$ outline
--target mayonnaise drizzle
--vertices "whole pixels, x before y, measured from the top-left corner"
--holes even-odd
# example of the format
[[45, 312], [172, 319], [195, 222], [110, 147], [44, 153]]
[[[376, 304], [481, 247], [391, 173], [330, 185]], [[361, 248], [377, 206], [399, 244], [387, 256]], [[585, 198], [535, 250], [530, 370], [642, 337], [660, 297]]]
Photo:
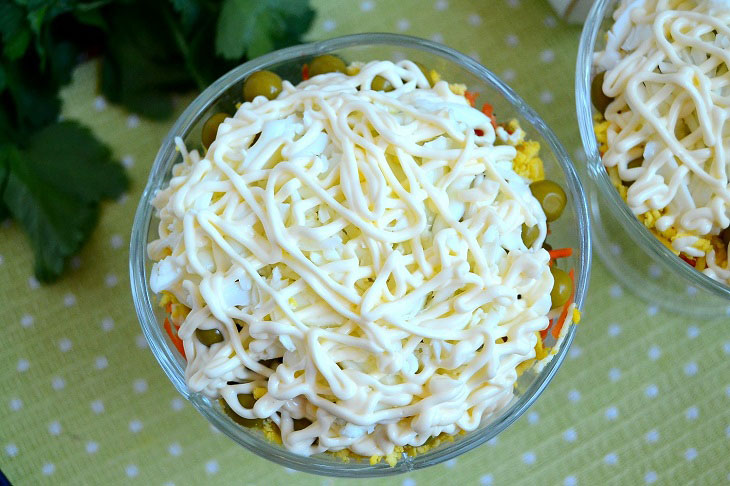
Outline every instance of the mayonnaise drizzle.
[[[511, 170], [516, 151], [511, 145], [495, 145], [495, 132], [489, 120], [441, 81], [431, 88], [414, 62], [379, 62], [366, 63], [355, 76], [334, 73], [317, 76], [296, 86], [284, 81], [281, 96], [270, 101], [262, 97], [245, 104], [222, 124], [204, 159], [177, 142], [184, 161], [174, 167], [170, 184], [153, 199], [159, 218], [159, 239], [148, 244], [149, 256], [155, 260], [150, 281], [153, 292], [169, 291], [191, 310], [179, 330], [187, 357], [186, 379], [190, 390], [222, 398], [243, 418], [270, 418], [279, 426], [285, 447], [302, 455], [346, 449], [365, 456], [390, 454], [395, 446], [420, 445], [433, 436], [474, 430], [483, 419], [501, 410], [512, 399], [517, 365], [535, 356], [536, 332], [547, 327], [552, 283], [547, 252], [540, 248], [546, 232], [545, 215], [523, 179]], [[207, 348], [194, 337], [195, 329], [218, 329], [225, 339]], [[523, 223], [539, 226], [541, 235], [532, 249], [525, 248], [520, 236]], [[251, 409], [242, 406], [236, 397], [258, 389], [266, 390]], [[389, 93], [368, 89], [376, 75], [384, 76], [396, 88]], [[294, 430], [294, 418], [312, 421], [305, 429]]]
[[[695, 247], [698, 237], [717, 234], [730, 225], [730, 182], [728, 178], [730, 115], [730, 2], [717, 0], [623, 0], [614, 14], [614, 24], [608, 34], [606, 49], [595, 54], [594, 62], [599, 69], [606, 71], [603, 87], [604, 92], [615, 99], [607, 108], [605, 118], [611, 122], [608, 131], [608, 149], [602, 159], [607, 167], [617, 167], [621, 180], [634, 182], [627, 191], [627, 203], [636, 215], [655, 209], [664, 211], [655, 226], [662, 231], [670, 227], [685, 235], [672, 241], [673, 249], [693, 257], [704, 256], [705, 252]], [[730, 281], [730, 270], [717, 266], [713, 249], [708, 256], [707, 274], [719, 280]], [[643, 157], [641, 166], [628, 168], [629, 161]]]

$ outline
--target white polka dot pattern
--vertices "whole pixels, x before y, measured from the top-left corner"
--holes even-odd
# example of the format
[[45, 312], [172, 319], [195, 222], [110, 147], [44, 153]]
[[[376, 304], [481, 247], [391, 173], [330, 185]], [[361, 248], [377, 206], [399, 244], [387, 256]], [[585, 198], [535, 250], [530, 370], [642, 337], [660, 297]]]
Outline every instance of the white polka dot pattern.
[[[176, 392], [154, 360], [135, 318], [127, 283], [129, 225], [157, 147], [172, 122], [156, 124], [125, 111], [97, 93], [95, 65], [81, 67], [67, 91], [64, 118], [81, 120], [107, 140], [132, 179], [129, 191], [104, 207], [101, 222], [84, 251], [70, 261], [68, 277], [49, 287], [32, 277], [32, 256], [15, 223], [0, 223], [0, 269], [14, 281], [0, 281], [4, 320], [10, 351], [0, 353], [0, 383], [11, 385], [0, 391], [0, 465], [13, 481], [19, 470], [28, 475], [16, 484], [257, 484], [265, 478], [273, 484], [348, 485], [347, 480], [325, 479], [281, 468], [242, 450], [205, 421]], [[600, 263], [594, 264], [587, 309], [565, 363], [542, 397], [513, 425], [479, 449], [429, 469], [381, 480], [370, 480], [367, 484], [416, 486], [420, 484], [609, 484], [687, 484], [694, 480], [691, 471], [703, 471], [705, 484], [730, 483], [730, 470], [717, 461], [730, 445], [730, 348], [726, 320], [689, 320], [640, 301], [615, 282]], [[494, 71], [532, 105], [555, 131], [578, 166], [586, 162], [574, 122], [573, 72], [579, 29], [559, 21], [547, 2], [504, 0], [473, 2], [462, 0], [397, 1], [361, 0], [349, 3], [314, 1], [318, 16], [309, 38], [313, 40], [354, 32], [387, 30], [427, 38], [456, 48]], [[659, 284], [671, 275], [653, 263], [647, 273]], [[609, 251], [618, 256], [622, 248], [609, 242]], [[685, 287], [686, 296], [700, 295], [697, 288]]]

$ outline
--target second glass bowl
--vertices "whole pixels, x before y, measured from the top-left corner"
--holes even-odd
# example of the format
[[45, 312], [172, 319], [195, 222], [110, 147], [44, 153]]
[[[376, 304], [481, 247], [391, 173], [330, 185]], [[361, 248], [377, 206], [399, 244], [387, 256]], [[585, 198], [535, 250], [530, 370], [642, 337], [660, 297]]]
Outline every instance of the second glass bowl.
[[701, 317], [730, 315], [730, 287], [701, 273], [683, 261], [664, 245], [634, 216], [613, 185], [602, 162], [593, 128], [595, 110], [592, 104], [590, 87], [592, 78], [596, 74], [593, 68], [593, 54], [605, 45], [605, 36], [613, 22], [612, 15], [618, 4], [618, 0], [596, 0], [584, 25], [579, 47], [576, 71], [576, 104], [578, 121], [583, 145], [587, 158], [587, 172], [592, 182], [587, 189], [592, 220], [593, 246], [604, 264], [616, 279], [635, 294], [668, 310]]
[[281, 446], [266, 440], [259, 431], [241, 427], [226, 415], [216, 401], [200, 393], [190, 393], [185, 382], [185, 360], [175, 349], [163, 329], [165, 313], [155, 302], [157, 298], [148, 286], [151, 264], [146, 251], [147, 243], [157, 238], [157, 223], [151, 202], [156, 192], [165, 186], [170, 179], [172, 166], [181, 161], [181, 154], [175, 149], [174, 138], [181, 137], [190, 149], [199, 147], [202, 124], [213, 114], [221, 111], [233, 113], [235, 104], [241, 100], [241, 87], [245, 78], [252, 73], [264, 69], [273, 71], [296, 84], [301, 78], [301, 66], [319, 54], [334, 54], [350, 62], [355, 61], [412, 59], [438, 71], [443, 79], [467, 85], [469, 90], [480, 93], [479, 102], [490, 101], [501, 120], [518, 119], [529, 138], [539, 142], [547, 176], [565, 188], [568, 200], [563, 216], [551, 225], [550, 244], [573, 248], [573, 254], [566, 263], [575, 269], [575, 303], [582, 309], [588, 285], [591, 256], [588, 211], [582, 187], [567, 153], [540, 117], [492, 73], [470, 58], [444, 46], [425, 40], [393, 34], [359, 34], [280, 50], [245, 63], [219, 79], [194, 100], [175, 123], [159, 150], [135, 216], [130, 248], [130, 268], [133, 299], [143, 331], [157, 360], [180, 393], [191, 402], [206, 419], [236, 442], [257, 454], [289, 468], [324, 475], [354, 477], [391, 475], [429, 466], [448, 460], [468, 451], [494, 437], [517, 419], [544, 390], [558, 369], [573, 339], [575, 326], [571, 327], [552, 360], [541, 370], [529, 369], [522, 374], [516, 385], [514, 398], [506, 408], [473, 431], [415, 457], [405, 456], [393, 467], [383, 463], [371, 465], [368, 461], [345, 462], [326, 454], [304, 457], [291, 453]]

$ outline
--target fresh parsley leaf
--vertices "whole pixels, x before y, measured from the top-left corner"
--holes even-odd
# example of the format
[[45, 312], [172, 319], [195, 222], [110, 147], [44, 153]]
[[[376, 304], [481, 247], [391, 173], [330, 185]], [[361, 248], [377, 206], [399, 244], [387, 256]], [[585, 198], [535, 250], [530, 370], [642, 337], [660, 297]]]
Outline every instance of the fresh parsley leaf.
[[98, 218], [100, 200], [119, 196], [129, 184], [121, 166], [111, 159], [111, 151], [95, 138], [90, 131], [74, 122], [67, 121], [52, 124], [37, 132], [33, 137], [27, 151], [6, 144], [0, 151], [0, 165], [5, 167], [6, 179], [2, 200], [12, 216], [23, 228], [28, 236], [35, 255], [35, 274], [38, 279], [45, 282], [54, 280], [61, 274], [68, 258], [79, 250], [90, 234]]
[[198, 2], [194, 0], [170, 0], [176, 12], [180, 14], [182, 26], [183, 29], [187, 31], [193, 28], [199, 19], [202, 8]]
[[3, 51], [3, 55], [11, 60], [19, 59], [24, 54], [31, 39], [31, 33], [25, 21], [25, 13], [23, 8], [12, 2], [6, 1], [0, 2], [0, 33], [2, 33]]
[[218, 30], [216, 40], [216, 52], [227, 59], [238, 59], [245, 55], [251, 58], [261, 55], [272, 50], [296, 43], [301, 35], [307, 31], [315, 15], [306, 0], [224, 0], [218, 20]]
[[139, 5], [114, 4], [105, 9], [105, 19], [108, 24], [108, 29], [106, 51], [103, 58], [101, 87], [104, 94], [110, 101], [120, 103], [129, 109], [142, 115], [155, 119], [162, 119], [172, 114], [171, 92], [191, 89], [196, 86], [178, 52], [174, 35], [167, 26], [163, 10], [167, 5], [152, 2], [145, 6], [145, 15], [139, 15]]
[[59, 191], [85, 202], [97, 202], [103, 199], [118, 198], [128, 185], [128, 180], [121, 165], [113, 160], [111, 150], [95, 138], [89, 129], [71, 121], [62, 121], [48, 126], [34, 134], [31, 146], [23, 152], [27, 162], [36, 169], [36, 177], [47, 185], [55, 187]]
[[[7, 181], [9, 173], [9, 168], [8, 164], [5, 159], [7, 158], [2, 155], [6, 152], [5, 151], [10, 149], [10, 147], [5, 145], [0, 145], [0, 195], [4, 194], [4, 191]], [[10, 216], [9, 210], [1, 197], [0, 199], [0, 221], [3, 221]]]
[[160, 119], [172, 114], [171, 94], [196, 88], [202, 89], [238, 63], [268, 51], [296, 43], [309, 27], [314, 15], [306, 0], [158, 0], [150, 2], [139, 0], [0, 0], [0, 220], [8, 216], [17, 220], [27, 233], [36, 256], [36, 273], [39, 280], [50, 281], [60, 274], [68, 257], [77, 251], [88, 237], [97, 219], [101, 200], [117, 197], [128, 183], [123, 170], [111, 157], [110, 151], [87, 130], [74, 123], [58, 121], [60, 109], [59, 89], [70, 81], [73, 68], [81, 60], [100, 55], [100, 87], [106, 98], [144, 116]]
[[[58, 96], [58, 86], [51, 82], [36, 66], [37, 60], [34, 52], [21, 59], [4, 65], [6, 90], [0, 98], [4, 110], [12, 119], [11, 125], [15, 134], [13, 142], [23, 144], [32, 132], [57, 120], [60, 107], [60, 100]], [[8, 136], [4, 133], [0, 133], [0, 142]]]

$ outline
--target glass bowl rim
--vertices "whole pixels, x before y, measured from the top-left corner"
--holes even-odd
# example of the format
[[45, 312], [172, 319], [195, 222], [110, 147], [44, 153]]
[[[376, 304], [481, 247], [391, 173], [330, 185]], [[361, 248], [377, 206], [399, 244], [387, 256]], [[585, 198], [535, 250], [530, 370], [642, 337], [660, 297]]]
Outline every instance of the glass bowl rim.
[[644, 252], [693, 285], [730, 300], [730, 287], [698, 271], [683, 261], [653, 235], [633, 214], [612, 183], [602, 163], [593, 128], [593, 110], [590, 93], [591, 75], [595, 45], [608, 9], [614, 7], [618, 0], [596, 0], [589, 13], [581, 34], [577, 58], [575, 84], [577, 118], [583, 146], [587, 159], [588, 172], [608, 209], [622, 224], [627, 231]]
[[577, 309], [583, 309], [589, 281], [591, 265], [590, 224], [585, 193], [568, 154], [553, 132], [536, 112], [494, 74], [471, 58], [449, 47], [421, 38], [389, 33], [362, 33], [303, 44], [278, 50], [246, 62], [226, 73], [204, 90], [179, 116], [163, 141], [157, 154], [135, 214], [130, 241], [130, 282], [134, 306], [144, 334], [156, 359], [177, 390], [215, 427], [252, 452], [284, 466], [306, 472], [330, 476], [349, 477], [384, 476], [406, 472], [446, 461], [472, 449], [497, 435], [522, 415], [542, 393], [554, 376], [566, 356], [576, 330], [574, 325], [570, 327], [560, 348], [523, 394], [491, 423], [437, 450], [401, 460], [394, 467], [381, 463], [375, 465], [319, 462], [315, 458], [296, 455], [275, 444], [246, 432], [221, 412], [213, 409], [206, 398], [187, 389], [183, 362], [166, 342], [166, 337], [155, 315], [148, 290], [148, 277], [145, 265], [147, 237], [153, 214], [151, 201], [165, 175], [170, 158], [175, 154], [174, 138], [189, 131], [198, 117], [214, 103], [218, 97], [252, 72], [289, 59], [322, 54], [349, 47], [386, 45], [420, 50], [448, 61], [468, 71], [490, 86], [509, 103], [539, 134], [549, 146], [564, 174], [568, 191], [572, 197], [578, 230], [578, 276], [576, 280], [575, 301]]

